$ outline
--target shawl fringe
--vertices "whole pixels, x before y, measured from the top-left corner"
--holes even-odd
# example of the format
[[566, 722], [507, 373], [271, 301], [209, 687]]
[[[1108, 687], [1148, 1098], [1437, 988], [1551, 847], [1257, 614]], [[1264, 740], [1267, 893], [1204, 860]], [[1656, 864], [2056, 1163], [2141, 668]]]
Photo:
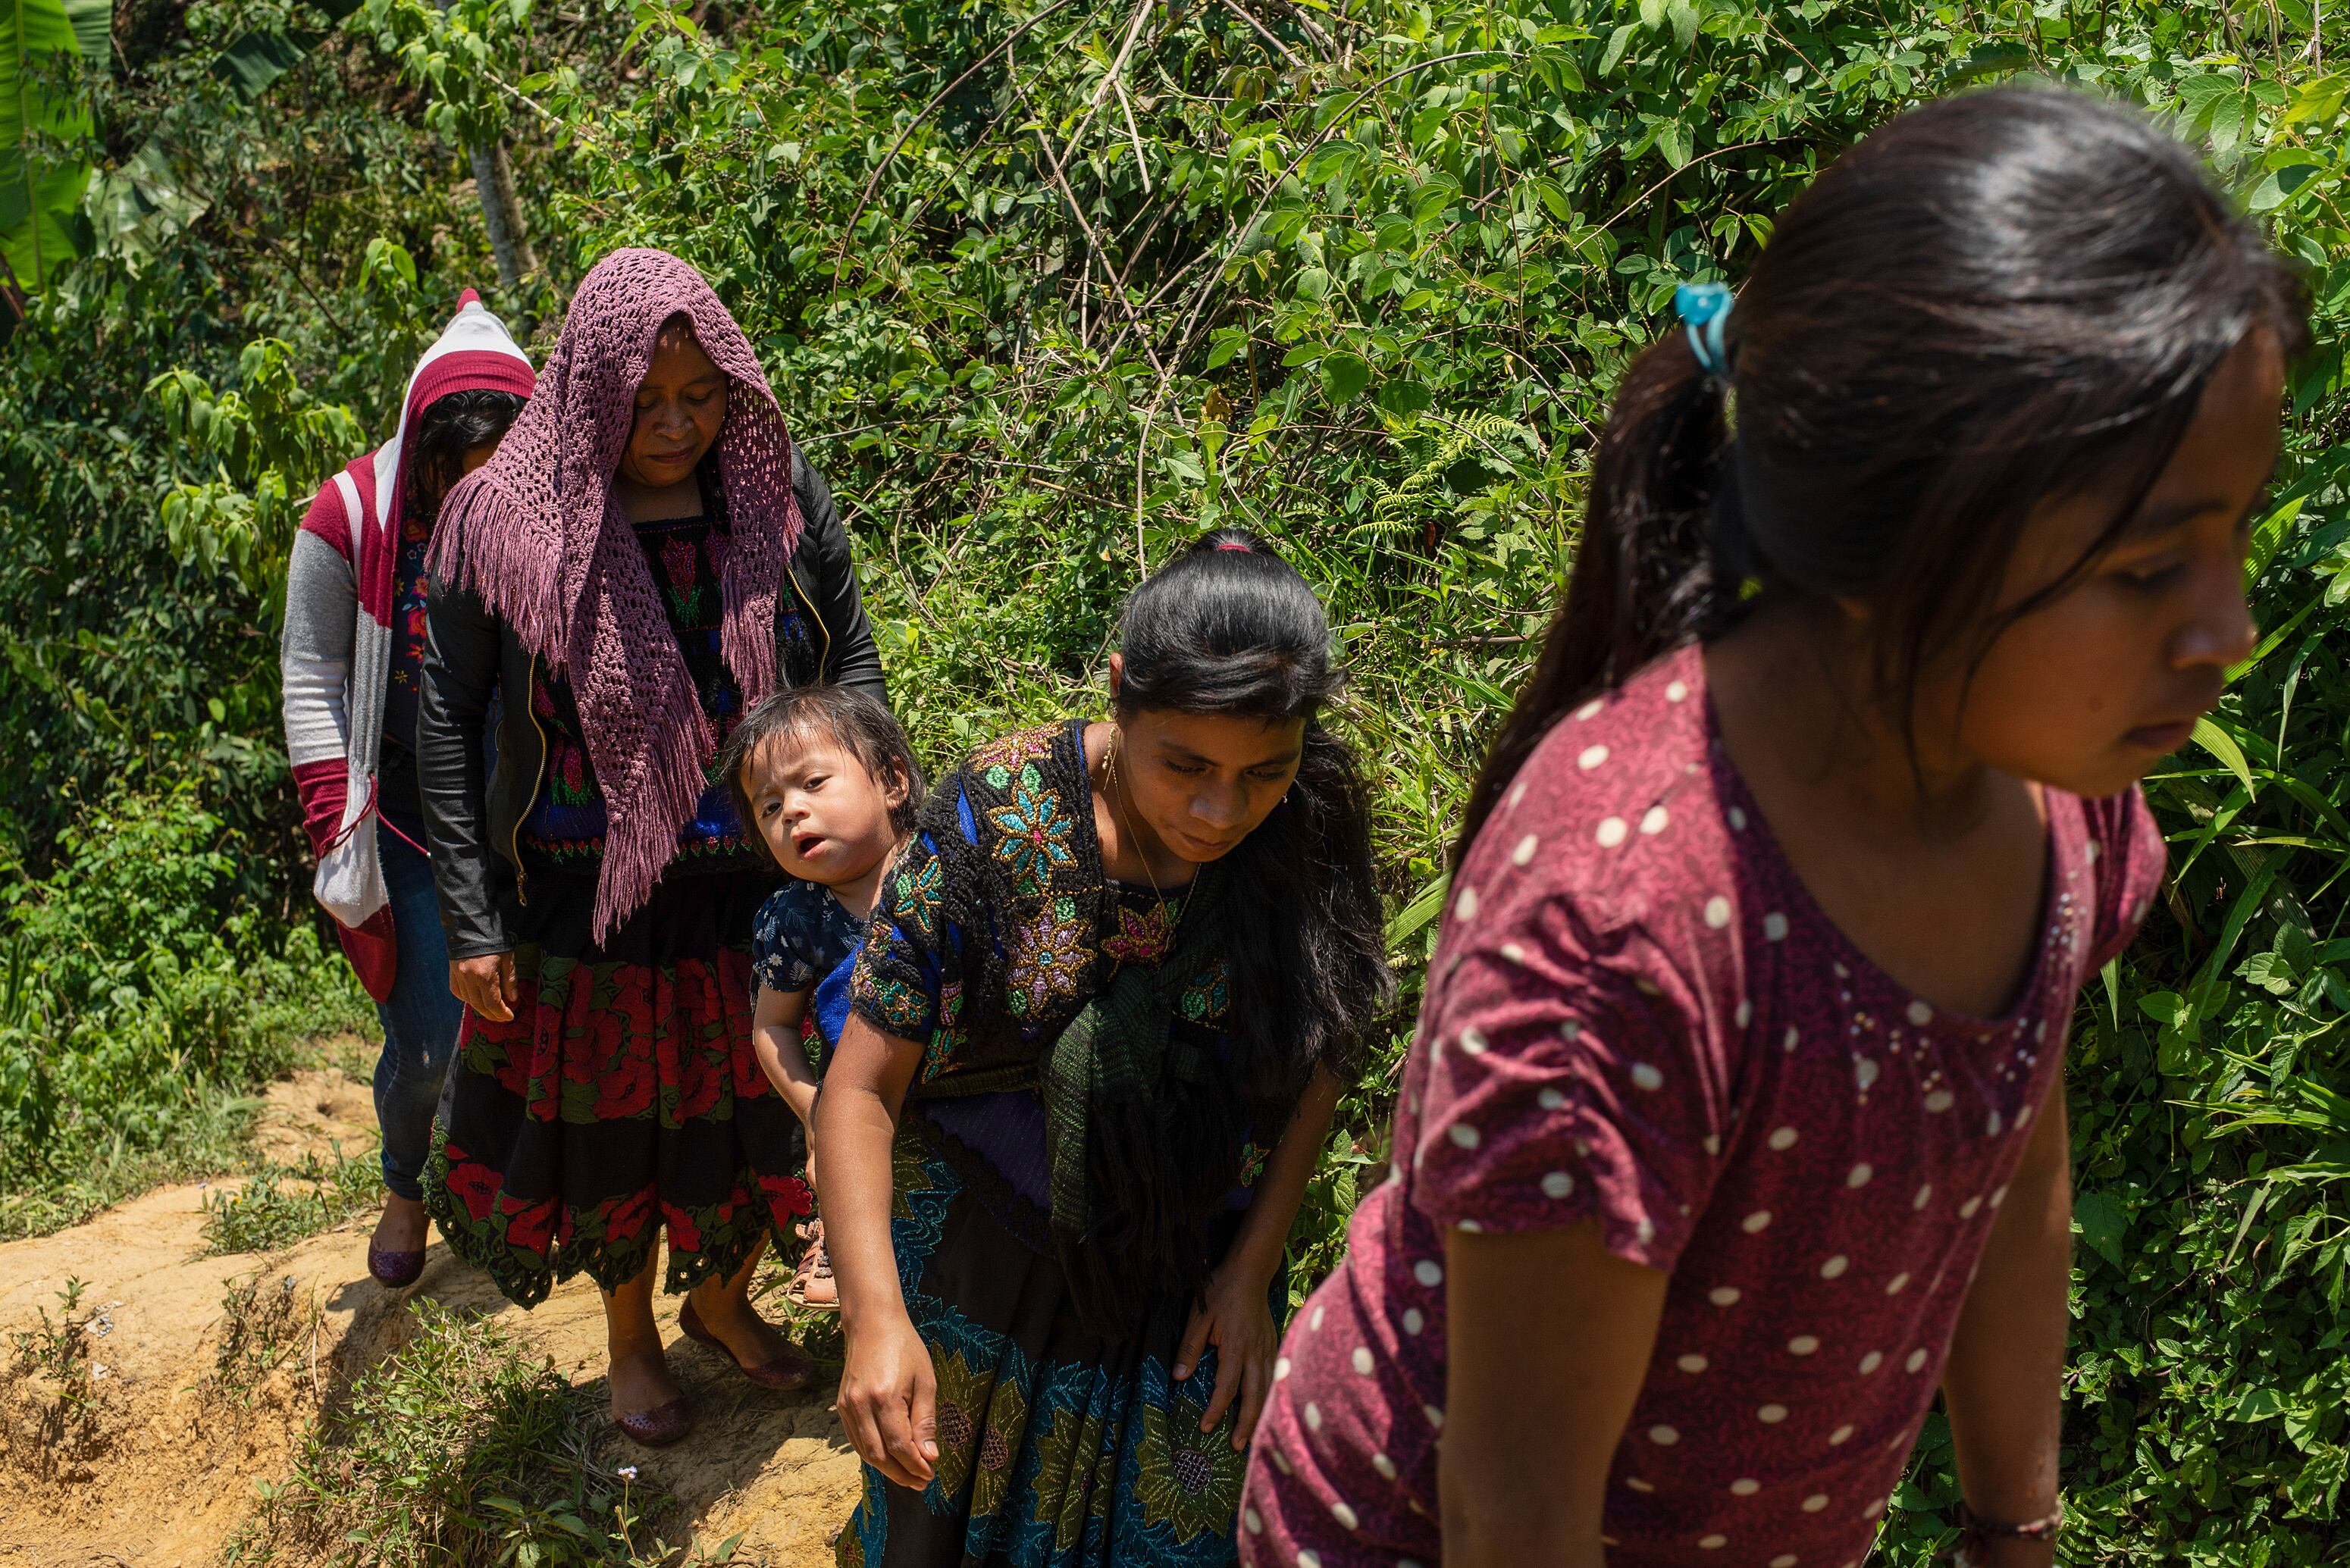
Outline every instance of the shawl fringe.
[[432, 569], [443, 581], [471, 591], [575, 691], [588, 753], [608, 806], [608, 830], [591, 926], [600, 941], [650, 896], [703, 790], [716, 741], [630, 525], [613, 495], [612, 481], [632, 425], [634, 393], [650, 368], [661, 325], [682, 315], [702, 349], [730, 379], [726, 419], [706, 463], [716, 465], [729, 534], [722, 576], [721, 654], [749, 708], [770, 695], [777, 680], [773, 624], [783, 573], [805, 525], [792, 485], [793, 446], [773, 392], [746, 337], [699, 273], [678, 256], [633, 248], [609, 254], [583, 279], [533, 398], [493, 459], [451, 491], [433, 545]]

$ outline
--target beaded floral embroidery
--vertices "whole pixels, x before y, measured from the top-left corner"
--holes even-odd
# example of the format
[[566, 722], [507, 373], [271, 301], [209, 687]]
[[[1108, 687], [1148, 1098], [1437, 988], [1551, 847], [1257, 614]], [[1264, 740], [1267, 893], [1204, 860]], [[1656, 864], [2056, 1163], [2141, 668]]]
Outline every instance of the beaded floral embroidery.
[[1026, 1019], [1043, 1014], [1055, 997], [1075, 996], [1089, 956], [1083, 943], [1084, 927], [1076, 900], [1066, 896], [1050, 900], [1030, 919], [1014, 927], [1009, 948], [1004, 998], [1006, 1011], [1016, 1018]]
[[1154, 966], [1161, 961], [1169, 948], [1177, 919], [1174, 903], [1160, 903], [1142, 911], [1120, 903], [1116, 911], [1118, 929], [1102, 941], [1103, 952], [1121, 964]]
[[993, 847], [994, 857], [1004, 862], [1011, 872], [1013, 891], [1020, 897], [1033, 897], [1045, 891], [1055, 868], [1076, 868], [1077, 860], [1070, 842], [1074, 823], [1056, 792], [1044, 787], [1041, 773], [1032, 763], [1023, 768], [1011, 804], [989, 811], [988, 821], [1003, 835]]
[[895, 913], [910, 923], [926, 939], [936, 936], [945, 885], [945, 867], [934, 853], [925, 857], [918, 867], [898, 870], [895, 878]]

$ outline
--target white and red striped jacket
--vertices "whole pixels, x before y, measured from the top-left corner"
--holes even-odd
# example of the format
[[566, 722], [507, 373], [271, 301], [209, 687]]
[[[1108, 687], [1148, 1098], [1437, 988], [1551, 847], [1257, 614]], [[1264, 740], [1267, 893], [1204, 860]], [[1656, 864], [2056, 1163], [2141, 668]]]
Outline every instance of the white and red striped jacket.
[[529, 396], [536, 382], [531, 364], [500, 320], [468, 289], [452, 321], [420, 360], [409, 383], [398, 433], [382, 446], [351, 462], [320, 488], [297, 533], [290, 552], [281, 667], [288, 755], [317, 865], [313, 894], [337, 921], [343, 948], [366, 988], [379, 1002], [388, 996], [397, 971], [391, 918], [376, 842], [377, 778], [393, 647], [392, 621], [401, 532], [402, 453], [422, 412], [438, 398], [466, 389], [494, 389]]

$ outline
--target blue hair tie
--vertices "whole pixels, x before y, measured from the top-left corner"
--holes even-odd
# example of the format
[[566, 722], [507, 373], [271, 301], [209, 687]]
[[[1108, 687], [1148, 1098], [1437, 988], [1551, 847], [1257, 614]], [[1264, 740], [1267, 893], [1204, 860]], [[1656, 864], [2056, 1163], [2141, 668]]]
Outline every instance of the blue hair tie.
[[1729, 359], [1723, 335], [1735, 298], [1731, 289], [1721, 283], [1686, 283], [1677, 286], [1675, 306], [1698, 364], [1708, 376], [1726, 379], [1729, 374]]

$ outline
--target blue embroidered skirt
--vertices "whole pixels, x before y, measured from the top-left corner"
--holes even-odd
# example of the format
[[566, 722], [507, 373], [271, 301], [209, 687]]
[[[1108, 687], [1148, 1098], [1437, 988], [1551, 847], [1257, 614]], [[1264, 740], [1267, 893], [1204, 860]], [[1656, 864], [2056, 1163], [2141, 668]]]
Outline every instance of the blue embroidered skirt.
[[[894, 1149], [892, 1237], [909, 1314], [931, 1351], [938, 1385], [938, 1459], [932, 1482], [920, 1493], [890, 1483], [868, 1465], [862, 1501], [837, 1543], [840, 1568], [1226, 1568], [1238, 1561], [1234, 1535], [1246, 1454], [1232, 1449], [1238, 1399], [1211, 1432], [1199, 1429], [1217, 1376], [1213, 1347], [1185, 1381], [1170, 1375], [1192, 1303], [1174, 1296], [1152, 1303], [1131, 1338], [1107, 1345], [1079, 1327], [1057, 1261], [1002, 1222], [1025, 1209], [1012, 1184], [964, 1141], [1024, 1151], [1043, 1148], [1043, 1111], [1033, 1095], [1014, 1093], [908, 1106]], [[1278, 1329], [1286, 1305], [1286, 1278], [1274, 1281], [1270, 1303]], [[1217, 1249], [1229, 1247], [1241, 1214], [1222, 1220]]]

